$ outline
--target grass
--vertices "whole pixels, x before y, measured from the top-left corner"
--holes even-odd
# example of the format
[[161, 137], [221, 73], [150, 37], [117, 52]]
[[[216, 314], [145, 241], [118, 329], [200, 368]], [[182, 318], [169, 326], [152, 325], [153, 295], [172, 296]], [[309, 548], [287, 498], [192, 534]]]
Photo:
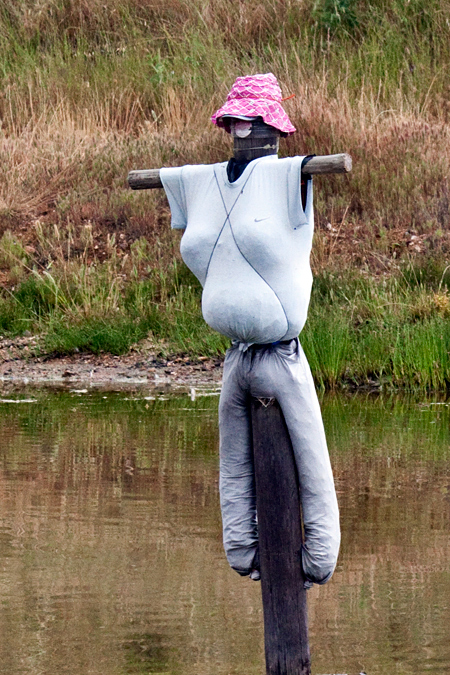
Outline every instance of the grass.
[[77, 349], [122, 353], [148, 333], [163, 350], [212, 355], [222, 353], [227, 341], [205, 328], [200, 315], [198, 285], [180, 264], [177, 233], [170, 232], [167, 202], [161, 191], [130, 193], [125, 181], [129, 169], [221, 161], [231, 155], [230, 138], [209, 123], [210, 114], [222, 103], [234, 78], [240, 74], [272, 71], [278, 77], [285, 95], [297, 95], [284, 105], [299, 132], [282, 142], [282, 155], [349, 151], [355, 161], [352, 175], [316, 179], [316, 231], [312, 263], [316, 276], [309, 321], [302, 337], [318, 383], [327, 388], [342, 382], [382, 382], [387, 386], [438, 388], [448, 386], [448, 273], [443, 272], [450, 263], [450, 88], [446, 65], [450, 60], [450, 0], [368, 0], [282, 0], [189, 0], [4, 0], [0, 9], [0, 326], [3, 334], [40, 333], [45, 349], [64, 354]]
[[[26, 330], [40, 335], [40, 350], [61, 355], [80, 352], [123, 354], [142, 339], [150, 337], [157, 352], [164, 355], [175, 354], [217, 356], [223, 354], [229, 342], [207, 327], [201, 316], [200, 303], [201, 287], [185, 266], [177, 261], [157, 263], [146, 239], [138, 240], [124, 258], [110, 253], [103, 263], [89, 262], [90, 232], [83, 253], [70, 263], [63, 256], [68, 247], [59, 232], [42, 230], [41, 236], [48, 249], [53, 240], [51, 266], [41, 271], [22, 252], [19, 244], [7, 234], [0, 243], [0, 252], [16, 263], [16, 272], [23, 279], [0, 298], [0, 332], [21, 336]], [[450, 268], [430, 259], [427, 265], [408, 262], [381, 278], [356, 270], [322, 271], [315, 278], [308, 321], [300, 337], [316, 381], [323, 389], [359, 386], [429, 390], [450, 389]]]
[[[448, 0], [385, 1], [323, 0], [297, 2], [201, 0], [139, 3], [134, 0], [107, 0], [89, 3], [72, 0], [5, 0], [0, 11], [0, 102], [1, 134], [0, 229], [10, 229], [38, 217], [60, 225], [113, 221], [134, 238], [147, 235], [158, 220], [162, 199], [130, 195], [124, 181], [129, 168], [218, 161], [230, 155], [229, 138], [209, 123], [210, 114], [221, 104], [235, 75], [247, 72], [274, 70], [287, 94], [297, 95], [285, 105], [299, 132], [282, 144], [283, 154], [325, 153], [346, 150], [356, 159], [352, 178], [321, 179], [316, 195], [320, 226], [341, 226], [346, 233], [363, 226], [364, 240], [383, 255], [389, 254], [400, 229], [412, 229], [424, 236], [424, 247], [448, 254], [448, 186], [450, 92], [445, 65], [450, 59], [450, 28], [445, 20], [450, 6]], [[354, 264], [366, 264], [360, 247], [354, 253]]]
[[152, 252], [146, 239], [137, 240], [125, 256], [116, 255], [113, 235], [107, 244], [111, 249], [103, 262], [89, 259], [89, 251], [96, 246], [91, 232], [84, 232], [84, 249], [72, 259], [66, 260], [69, 247], [81, 247], [83, 243], [73, 238], [65, 239], [57, 229], [40, 228], [38, 235], [43, 247], [52, 254], [43, 267], [36, 262], [42, 253], [39, 248], [33, 261], [8, 232], [0, 242], [0, 257], [10, 260], [18, 283], [0, 296], [0, 331], [5, 334], [22, 336], [25, 331], [41, 334], [41, 349], [60, 355], [83, 351], [123, 354], [141, 339], [150, 336], [161, 353], [177, 351], [192, 355], [199, 354], [214, 356], [223, 352], [227, 344], [226, 339], [208, 329], [202, 318], [199, 303], [200, 287], [198, 282], [184, 265], [176, 260], [158, 260], [158, 253]]
[[323, 274], [318, 279], [313, 293], [308, 322], [300, 337], [317, 383], [324, 388], [333, 388], [344, 383], [350, 386], [368, 385], [377, 387], [431, 390], [442, 390], [450, 387], [450, 303], [449, 282], [444, 269], [416, 269], [411, 264], [404, 270], [399, 269], [389, 277], [379, 280], [351, 272], [337, 275]]

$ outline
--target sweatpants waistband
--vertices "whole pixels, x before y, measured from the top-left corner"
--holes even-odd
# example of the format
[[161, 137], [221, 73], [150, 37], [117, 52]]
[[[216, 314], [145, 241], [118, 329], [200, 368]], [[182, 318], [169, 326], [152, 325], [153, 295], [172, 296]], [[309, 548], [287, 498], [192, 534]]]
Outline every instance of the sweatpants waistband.
[[250, 343], [235, 341], [232, 342], [232, 348], [236, 348], [244, 352], [248, 351], [250, 349], [255, 350], [259, 350], [268, 348], [273, 347], [279, 345], [287, 345], [291, 344], [293, 340], [297, 340], [297, 338], [292, 338], [288, 340], [283, 340], [270, 343], [264, 343], [260, 344], [256, 343]]

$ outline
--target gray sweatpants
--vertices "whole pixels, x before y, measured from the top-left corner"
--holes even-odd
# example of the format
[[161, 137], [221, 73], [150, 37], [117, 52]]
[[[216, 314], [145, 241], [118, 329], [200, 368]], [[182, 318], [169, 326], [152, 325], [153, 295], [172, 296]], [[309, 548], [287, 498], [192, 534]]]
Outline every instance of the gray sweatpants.
[[244, 575], [251, 572], [258, 546], [255, 485], [251, 436], [250, 397], [276, 398], [283, 412], [292, 443], [301, 488], [300, 493], [305, 536], [302, 558], [303, 571], [308, 581], [321, 584], [329, 580], [335, 568], [340, 542], [339, 513], [320, 409], [310, 369], [298, 338], [287, 344], [260, 345], [247, 347], [238, 343], [229, 349], [225, 358], [223, 384], [219, 407], [220, 449], [220, 492], [225, 553], [232, 568]]

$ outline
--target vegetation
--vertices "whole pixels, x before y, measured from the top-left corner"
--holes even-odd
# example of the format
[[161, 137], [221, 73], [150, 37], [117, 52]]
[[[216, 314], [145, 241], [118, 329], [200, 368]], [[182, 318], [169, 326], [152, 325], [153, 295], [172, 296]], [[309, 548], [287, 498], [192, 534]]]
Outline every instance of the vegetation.
[[449, 226], [450, 88], [446, 66], [450, 60], [450, 0], [282, 0], [226, 0], [4, 0], [0, 9], [0, 264], [0, 331], [4, 334], [40, 333], [44, 349], [62, 353], [80, 350], [123, 352], [149, 332], [161, 350], [213, 355], [223, 351], [227, 341], [205, 328], [200, 316], [198, 285], [179, 260], [177, 233], [170, 232], [167, 203], [161, 191], [131, 193], [126, 186], [126, 173], [133, 168], [220, 161], [230, 156], [230, 137], [210, 124], [209, 116], [223, 101], [232, 82], [238, 74], [273, 71], [280, 80], [285, 95], [296, 93], [285, 107], [299, 131], [281, 144], [284, 155], [349, 151], [355, 160], [351, 177], [329, 177], [316, 180], [317, 226], [313, 259], [316, 280], [309, 320], [302, 338], [318, 382], [327, 387], [342, 382], [382, 382], [397, 386], [435, 388], [448, 387], [450, 230]]
[[344, 382], [350, 385], [363, 385], [432, 390], [449, 388], [450, 381], [450, 269], [441, 267], [415, 268], [411, 266], [375, 284], [370, 277], [352, 272], [345, 274], [323, 272], [316, 280], [308, 322], [301, 339], [315, 378], [322, 387], [332, 388]]
[[84, 350], [96, 353], [108, 351], [114, 354], [123, 354], [136, 342], [150, 334], [161, 351], [175, 350], [187, 353], [212, 355], [225, 351], [227, 340], [206, 328], [199, 307], [200, 285], [184, 265], [177, 260], [157, 262], [145, 238], [138, 239], [131, 247], [129, 254], [122, 257], [116, 253], [114, 234], [108, 238], [104, 263], [89, 261], [89, 249], [93, 247], [91, 227], [84, 233], [85, 241], [84, 248], [79, 255], [66, 259], [67, 248], [81, 246], [71, 237], [63, 240], [57, 227], [52, 230], [38, 227], [39, 250], [51, 251], [51, 260], [44, 270], [38, 270], [14, 238], [6, 233], [0, 243], [0, 256], [9, 257], [15, 262], [14, 271], [19, 283], [5, 293], [0, 305], [0, 332], [21, 335], [26, 331], [42, 334], [41, 349], [61, 355]]

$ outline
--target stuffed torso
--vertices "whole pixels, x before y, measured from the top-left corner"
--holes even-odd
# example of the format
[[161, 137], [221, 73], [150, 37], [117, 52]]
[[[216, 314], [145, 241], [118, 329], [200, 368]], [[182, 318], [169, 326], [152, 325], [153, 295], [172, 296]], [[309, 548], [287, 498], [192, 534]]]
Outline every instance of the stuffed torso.
[[160, 176], [171, 206], [172, 227], [185, 230], [181, 242], [181, 253], [184, 261], [203, 285], [202, 308], [204, 319], [213, 329], [238, 342], [264, 344], [295, 338], [302, 329], [306, 319], [311, 290], [312, 278], [309, 261], [313, 232], [312, 181], [308, 182], [306, 205], [303, 211], [301, 197], [301, 168], [303, 157], [279, 159], [274, 155], [253, 160], [234, 184], [228, 181], [225, 163], [161, 169]]

